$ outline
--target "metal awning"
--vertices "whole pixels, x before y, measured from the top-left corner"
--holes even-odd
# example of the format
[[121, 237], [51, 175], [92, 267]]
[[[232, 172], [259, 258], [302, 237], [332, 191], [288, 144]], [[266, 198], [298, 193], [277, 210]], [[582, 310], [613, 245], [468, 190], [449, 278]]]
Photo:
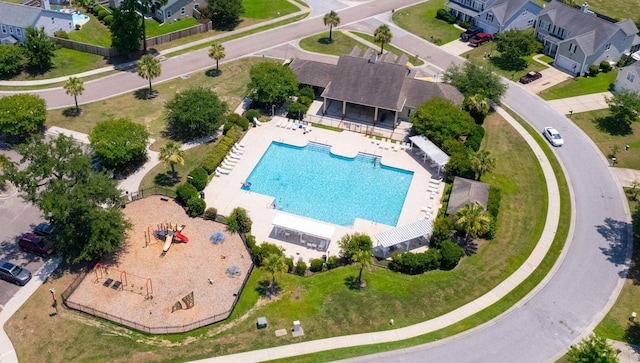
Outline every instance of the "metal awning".
[[422, 236], [431, 235], [433, 231], [433, 225], [431, 219], [426, 219], [424, 220], [420, 220], [416, 222], [376, 234], [375, 237], [380, 245], [384, 247], [388, 247], [402, 243]]
[[278, 213], [275, 217], [272, 222], [273, 225], [281, 228], [297, 231], [312, 236], [327, 240], [331, 240], [335, 230], [334, 226], [309, 219], [284, 213]]
[[449, 160], [449, 156], [445, 153], [432, 142], [423, 135], [419, 135], [410, 137], [410, 141], [419, 148], [434, 161], [441, 167], [445, 166]]

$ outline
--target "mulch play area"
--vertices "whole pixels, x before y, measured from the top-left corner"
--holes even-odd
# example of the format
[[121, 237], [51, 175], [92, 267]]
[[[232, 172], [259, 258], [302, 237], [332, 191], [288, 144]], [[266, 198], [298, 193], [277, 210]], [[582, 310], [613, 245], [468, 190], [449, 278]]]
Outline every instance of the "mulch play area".
[[[189, 218], [181, 206], [173, 200], [157, 196], [152, 196], [129, 203], [123, 211], [133, 225], [128, 237], [124, 250], [112, 259], [102, 259], [100, 267], [89, 273], [68, 300], [70, 307], [78, 304], [151, 328], [153, 332], [160, 332], [162, 327], [180, 327], [229, 312], [236, 297], [241, 291], [244, 279], [252, 264], [249, 253], [239, 235], [227, 232], [223, 224], [198, 218]], [[164, 254], [165, 241], [154, 237], [154, 230], [166, 230], [168, 225], [169, 229], [184, 227], [179, 233], [188, 239], [186, 243], [176, 240]], [[149, 231], [151, 236], [148, 244], [145, 235]]]

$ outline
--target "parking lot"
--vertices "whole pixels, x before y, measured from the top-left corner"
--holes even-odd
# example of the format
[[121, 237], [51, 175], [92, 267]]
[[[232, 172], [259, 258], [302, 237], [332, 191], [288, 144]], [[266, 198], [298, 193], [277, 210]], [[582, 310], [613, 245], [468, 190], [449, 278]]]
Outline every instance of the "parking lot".
[[[22, 251], [18, 246], [19, 237], [26, 232], [32, 231], [35, 226], [43, 220], [40, 210], [30, 203], [26, 203], [23, 199], [19, 197], [17, 190], [11, 186], [0, 189], [0, 259], [8, 261], [25, 268], [34, 274], [43, 264], [43, 258]], [[21, 287], [5, 281], [0, 280], [0, 308], [2, 308], [9, 300]], [[2, 150], [2, 153], [12, 158], [17, 157], [12, 151]]]

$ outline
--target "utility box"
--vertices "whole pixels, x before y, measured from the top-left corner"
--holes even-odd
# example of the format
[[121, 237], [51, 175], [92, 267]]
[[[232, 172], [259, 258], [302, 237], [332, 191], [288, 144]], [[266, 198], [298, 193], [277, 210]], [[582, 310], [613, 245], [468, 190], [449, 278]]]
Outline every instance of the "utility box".
[[263, 329], [267, 327], [267, 321], [266, 317], [259, 317], [257, 320], [257, 325], [256, 323], [257, 329]]

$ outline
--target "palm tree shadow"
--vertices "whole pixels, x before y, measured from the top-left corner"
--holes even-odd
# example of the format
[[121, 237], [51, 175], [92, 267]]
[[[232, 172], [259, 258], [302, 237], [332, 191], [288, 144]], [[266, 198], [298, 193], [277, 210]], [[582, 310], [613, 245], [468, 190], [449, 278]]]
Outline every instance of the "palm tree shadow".
[[634, 321], [629, 323], [627, 329], [626, 327], [624, 338], [625, 336], [625, 341], [635, 346], [633, 348], [636, 353], [640, 353], [640, 347], [637, 346], [640, 345], [640, 324]]
[[134, 97], [139, 100], [146, 100], [155, 98], [158, 94], [158, 91], [154, 90], [150, 91], [149, 88], [143, 88], [134, 91]]
[[331, 41], [328, 37], [322, 37], [318, 39], [318, 43], [323, 44], [330, 44], [332, 43], [332, 39]]
[[62, 115], [66, 117], [76, 117], [80, 115], [81, 114], [81, 110], [78, 112], [75, 107], [70, 107], [68, 108], [67, 108], [62, 111]]
[[216, 77], [220, 76], [223, 72], [221, 69], [215, 70], [217, 69], [210, 69], [206, 71], [205, 74], [208, 77]]
[[157, 174], [154, 178], [154, 184], [159, 186], [168, 187], [172, 187], [177, 183], [176, 179], [173, 178], [173, 176], [170, 171], [166, 171], [168, 172]]
[[260, 281], [255, 289], [258, 293], [260, 297], [267, 298], [271, 299], [272, 297], [276, 296], [281, 293], [281, 288], [277, 281], [275, 283], [273, 287], [270, 286], [271, 281], [267, 278], [266, 280]]
[[356, 276], [348, 276], [344, 279], [345, 285], [349, 290], [360, 290], [361, 288]]

